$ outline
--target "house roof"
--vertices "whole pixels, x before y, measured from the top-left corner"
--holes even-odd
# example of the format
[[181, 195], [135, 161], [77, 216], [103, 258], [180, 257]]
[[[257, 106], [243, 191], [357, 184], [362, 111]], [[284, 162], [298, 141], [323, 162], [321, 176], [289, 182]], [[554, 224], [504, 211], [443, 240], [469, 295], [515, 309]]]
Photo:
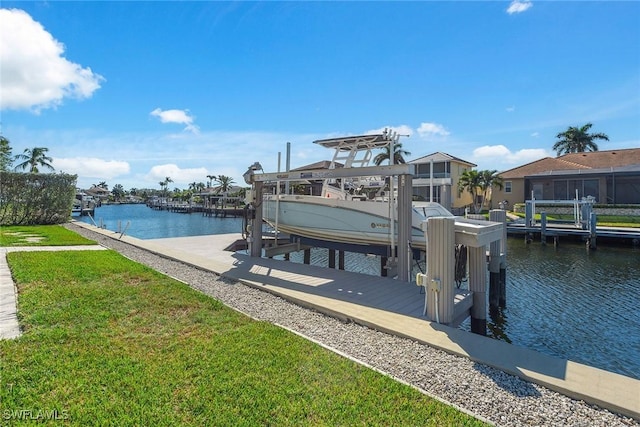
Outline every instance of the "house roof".
[[556, 158], [548, 157], [502, 172], [500, 176], [504, 179], [522, 178], [526, 176], [537, 175], [551, 175], [560, 173], [565, 174], [570, 173], [591, 172], [596, 173], [628, 166], [636, 165], [640, 165], [640, 148], [601, 151], [578, 153], [570, 153]]
[[[291, 168], [292, 171], [309, 170], [325, 169], [329, 169], [332, 161], [324, 160], [322, 161], [321, 161], [310, 164], [292, 169]], [[336, 168], [339, 168], [344, 166], [340, 163], [336, 162]]]
[[429, 163], [432, 159], [434, 162], [453, 161], [467, 165], [472, 167], [476, 167], [477, 165], [473, 163], [469, 162], [442, 152], [436, 152], [410, 161], [407, 163], [414, 164], [418, 164]]

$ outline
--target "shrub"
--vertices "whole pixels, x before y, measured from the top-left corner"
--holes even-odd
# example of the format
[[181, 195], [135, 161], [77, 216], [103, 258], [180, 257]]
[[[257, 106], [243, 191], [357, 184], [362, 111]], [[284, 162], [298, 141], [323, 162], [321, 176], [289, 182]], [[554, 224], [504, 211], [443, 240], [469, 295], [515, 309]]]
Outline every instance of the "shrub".
[[69, 220], [75, 194], [77, 175], [71, 175], [63, 173], [56, 174], [0, 172], [0, 225], [44, 225], [64, 223]]

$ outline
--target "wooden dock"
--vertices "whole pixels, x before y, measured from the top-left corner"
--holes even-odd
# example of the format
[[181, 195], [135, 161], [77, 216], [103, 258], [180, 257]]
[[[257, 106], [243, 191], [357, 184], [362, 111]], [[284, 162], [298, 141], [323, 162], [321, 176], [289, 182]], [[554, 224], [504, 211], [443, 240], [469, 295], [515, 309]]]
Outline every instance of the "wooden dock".
[[[524, 223], [507, 223], [507, 233], [510, 235], [529, 235], [533, 237], [538, 237], [542, 240], [545, 237], [558, 237], [562, 236], [569, 237], [573, 237], [584, 240], [590, 237], [590, 231], [575, 227], [573, 224], [553, 223], [548, 223], [545, 230], [541, 225], [528, 226]], [[607, 239], [626, 240], [633, 244], [640, 244], [640, 228], [620, 227], [614, 227], [596, 226], [595, 236], [599, 239]]]
[[213, 206], [215, 207], [206, 207], [202, 209], [203, 216], [216, 217], [220, 217], [224, 218], [229, 217], [239, 217], [243, 216], [244, 212], [244, 208], [226, 207], [219, 207]]

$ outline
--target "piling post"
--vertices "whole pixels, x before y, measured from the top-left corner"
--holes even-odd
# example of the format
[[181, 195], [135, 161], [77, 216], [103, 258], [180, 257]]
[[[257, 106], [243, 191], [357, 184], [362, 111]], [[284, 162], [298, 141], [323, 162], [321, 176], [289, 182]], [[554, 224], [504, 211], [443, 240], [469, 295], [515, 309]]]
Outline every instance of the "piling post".
[[546, 237], [547, 219], [547, 213], [545, 212], [541, 212], [541, 243], [546, 246], [546, 241], [547, 235]]
[[310, 263], [311, 257], [311, 249], [309, 248], [310, 249], [305, 249], [303, 253], [303, 263], [307, 265], [311, 264]]
[[597, 235], [597, 218], [596, 213], [592, 212], [591, 211], [589, 218], [589, 249], [595, 250], [597, 247], [596, 243]]
[[469, 247], [469, 289], [473, 294], [473, 305], [471, 309], [471, 332], [479, 334], [486, 335], [486, 327], [487, 323], [486, 316], [486, 261], [485, 246], [479, 247]]
[[410, 272], [410, 258], [409, 244], [411, 237], [412, 213], [412, 205], [411, 201], [412, 189], [412, 175], [403, 174], [398, 177], [398, 198], [397, 202], [398, 226], [397, 252], [398, 260], [398, 281], [411, 281]]
[[[503, 258], [502, 250], [504, 245], [506, 248], [506, 241], [503, 230], [503, 238], [499, 240], [495, 241], [490, 244], [490, 258], [489, 262], [490, 280], [490, 288], [489, 293], [490, 309], [500, 307], [506, 306], [506, 262]], [[504, 228], [506, 221], [506, 213], [501, 209], [491, 210], [489, 216], [491, 221], [502, 223]], [[501, 266], [504, 266], [505, 272], [501, 273]], [[505, 243], [501, 242], [505, 239]]]
[[381, 277], [387, 277], [387, 272], [388, 274], [387, 268], [387, 264], [388, 258], [384, 256], [381, 256], [380, 259]]
[[338, 260], [339, 270], [345, 270], [345, 253], [343, 250], [339, 250], [338, 253]]
[[254, 199], [254, 206], [256, 206], [251, 225], [251, 244], [250, 257], [262, 257], [262, 225], [263, 215], [262, 211], [263, 189], [263, 182], [255, 182], [254, 185], [255, 190]]
[[500, 241], [500, 265], [499, 269], [500, 281], [499, 304], [500, 308], [506, 308], [506, 278], [507, 256], [507, 220], [506, 211], [502, 214], [497, 214], [492, 218], [497, 222], [502, 222], [503, 228], [502, 237]]
[[526, 201], [525, 208], [525, 223], [526, 227], [531, 227], [535, 224], [535, 220], [533, 214], [533, 202], [531, 201]]
[[427, 262], [428, 268], [426, 293], [427, 291], [427, 316], [432, 321], [447, 324], [453, 322], [454, 308], [455, 250], [455, 218], [441, 217], [429, 218], [427, 225]]
[[328, 252], [328, 267], [332, 269], [335, 269], [335, 249], [329, 249]]

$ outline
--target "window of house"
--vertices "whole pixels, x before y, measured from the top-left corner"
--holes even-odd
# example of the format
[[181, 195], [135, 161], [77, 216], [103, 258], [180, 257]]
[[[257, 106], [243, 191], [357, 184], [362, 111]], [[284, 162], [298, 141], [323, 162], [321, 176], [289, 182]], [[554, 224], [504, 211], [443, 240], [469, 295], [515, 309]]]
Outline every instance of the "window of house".
[[511, 193], [512, 191], [512, 181], [505, 181], [504, 184], [505, 193]]

